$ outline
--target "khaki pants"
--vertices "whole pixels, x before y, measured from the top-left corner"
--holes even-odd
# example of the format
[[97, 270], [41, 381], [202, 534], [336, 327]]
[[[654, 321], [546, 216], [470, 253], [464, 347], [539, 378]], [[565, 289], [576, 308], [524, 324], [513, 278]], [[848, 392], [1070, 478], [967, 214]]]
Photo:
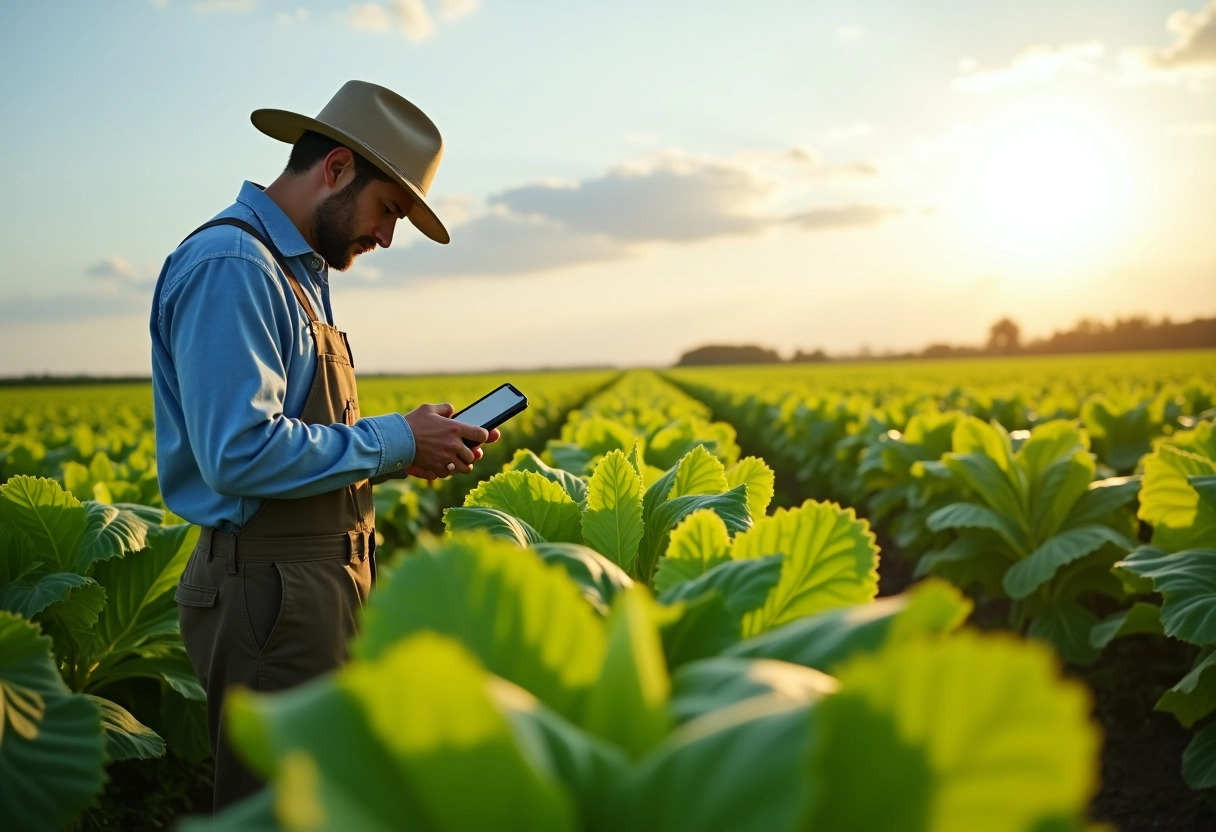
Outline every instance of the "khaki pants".
[[349, 555], [260, 558], [219, 554], [206, 535], [192, 554], [175, 593], [182, 637], [193, 668], [206, 691], [211, 745], [215, 756], [215, 812], [257, 791], [263, 784], [234, 754], [224, 733], [224, 696], [230, 686], [239, 684], [255, 691], [275, 691], [293, 687], [341, 666], [347, 660], [347, 644], [356, 632], [357, 613], [368, 597], [374, 574], [374, 552]]

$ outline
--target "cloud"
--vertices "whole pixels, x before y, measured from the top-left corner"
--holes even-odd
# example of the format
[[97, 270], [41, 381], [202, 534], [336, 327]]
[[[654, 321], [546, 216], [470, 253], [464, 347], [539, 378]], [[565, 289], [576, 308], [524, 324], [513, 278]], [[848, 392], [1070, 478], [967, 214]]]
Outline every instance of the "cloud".
[[584, 264], [615, 261], [638, 256], [641, 251], [600, 234], [586, 233], [540, 217], [522, 217], [500, 209], [482, 215], [452, 230], [452, 246], [434, 246], [423, 242], [411, 245], [398, 253], [391, 249], [379, 257], [383, 273], [423, 277], [466, 275], [515, 275], [542, 272]]
[[[353, 5], [344, 16], [347, 23], [357, 31], [365, 31], [381, 34], [400, 32], [409, 40], [416, 43], [425, 41], [434, 36], [436, 29], [435, 19], [422, 0], [387, 0], [387, 3], [367, 2]], [[469, 16], [480, 9], [480, 0], [438, 0], [438, 18], [445, 23], [450, 23]]]
[[854, 25], [846, 25], [838, 28], [836, 32], [837, 39], [846, 40], [854, 40], [859, 39], [863, 36], [864, 31], [861, 27]]
[[[376, 258], [383, 273], [363, 280], [386, 280], [406, 274], [419, 278], [459, 275], [466, 276], [537, 273], [586, 264], [640, 258], [657, 245], [686, 245], [727, 237], [754, 237], [777, 227], [794, 227], [808, 232], [873, 225], [905, 212], [898, 207], [857, 204], [823, 206], [791, 213], [771, 209], [785, 190], [813, 187], [825, 178], [877, 176], [875, 166], [864, 163], [829, 165], [811, 148], [794, 148], [781, 151], [746, 151], [729, 158], [695, 157], [675, 150], [637, 160], [580, 181], [541, 181], [510, 188], [489, 197], [480, 214], [468, 201], [435, 206], [452, 231], [453, 245], [444, 248], [411, 239], [402, 249], [393, 248]], [[460, 213], [469, 218], [461, 224]]]
[[1174, 37], [1173, 43], [1162, 49], [1139, 47], [1125, 50], [1120, 56], [1126, 79], [1134, 82], [1155, 81], [1174, 81], [1190, 78], [1216, 77], [1216, 0], [1211, 0], [1206, 7], [1195, 13], [1184, 10], [1175, 11], [1166, 20], [1165, 27]]
[[[807, 231], [876, 225], [889, 217], [901, 215], [905, 212], [902, 207], [874, 205], [857, 204], [838, 207], [817, 208], [789, 216], [784, 221], [799, 226]], [[921, 212], [927, 214], [936, 212], [933, 206], [928, 206]]]
[[545, 218], [580, 233], [599, 234], [625, 242], [690, 241], [728, 235], [755, 234], [765, 223], [752, 210], [770, 188], [744, 167], [715, 160], [697, 160], [670, 155], [633, 166], [622, 166], [602, 176], [567, 185], [537, 184], [514, 188], [492, 197], [489, 204], [505, 206], [512, 214]]
[[1008, 66], [996, 69], [983, 70], [974, 58], [962, 58], [959, 63], [959, 71], [964, 74], [954, 80], [953, 87], [964, 91], [987, 92], [1052, 81], [1061, 71], [1070, 70], [1084, 73], [1091, 71], [1104, 53], [1104, 47], [1098, 41], [1054, 48], [1047, 46], [1032, 46], [1019, 53]]
[[115, 255], [106, 257], [90, 266], [86, 270], [86, 274], [94, 277], [107, 278], [116, 278], [126, 280], [134, 280], [140, 277], [138, 271], [125, 259]]

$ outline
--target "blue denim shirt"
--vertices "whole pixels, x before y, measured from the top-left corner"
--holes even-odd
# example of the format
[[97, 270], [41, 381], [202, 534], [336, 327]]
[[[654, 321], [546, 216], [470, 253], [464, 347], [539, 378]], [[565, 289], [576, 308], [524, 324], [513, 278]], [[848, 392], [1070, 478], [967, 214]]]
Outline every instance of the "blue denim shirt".
[[[414, 460], [414, 436], [400, 413], [359, 419], [355, 425], [306, 425], [299, 420], [316, 368], [315, 347], [307, 318], [281, 269], [257, 241], [234, 226], [217, 226], [191, 237], [167, 257], [156, 284], [150, 322], [158, 473], [163, 500], [170, 509], [191, 522], [236, 532], [251, 519], [266, 498], [304, 498], [382, 474], [398, 474]], [[217, 216], [239, 218], [260, 229], [280, 250], [319, 315], [333, 323], [326, 266], [284, 212], [257, 186], [245, 181], [235, 203]]]

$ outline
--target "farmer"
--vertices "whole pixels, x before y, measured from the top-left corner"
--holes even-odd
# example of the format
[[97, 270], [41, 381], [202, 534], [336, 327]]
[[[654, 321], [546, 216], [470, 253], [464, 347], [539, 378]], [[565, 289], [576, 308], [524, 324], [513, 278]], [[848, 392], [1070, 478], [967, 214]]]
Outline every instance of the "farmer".
[[235, 203], [195, 231], [168, 257], [158, 278], [150, 320], [159, 482], [166, 506], [203, 529], [176, 591], [182, 637], [191, 662], [207, 693], [210, 741], [215, 755], [215, 810], [255, 792], [262, 785], [232, 753], [222, 729], [224, 693], [234, 683], [265, 692], [295, 686], [340, 665], [375, 576], [375, 537], [371, 482], [410, 475], [431, 479], [469, 472], [482, 452], [461, 441], [493, 442], [500, 433], [454, 421], [450, 404], [423, 405], [405, 415], [361, 416], [355, 382], [354, 359], [345, 333], [334, 326], [328, 281], [332, 270], [343, 271], [363, 252], [391, 245], [398, 220], [405, 219], [435, 242], [448, 243], [449, 234], [425, 200], [442, 154], [442, 137], [425, 113], [389, 89], [351, 80], [313, 117], [264, 108], [250, 116], [257, 130], [293, 146], [285, 171], [266, 188], [245, 181]]

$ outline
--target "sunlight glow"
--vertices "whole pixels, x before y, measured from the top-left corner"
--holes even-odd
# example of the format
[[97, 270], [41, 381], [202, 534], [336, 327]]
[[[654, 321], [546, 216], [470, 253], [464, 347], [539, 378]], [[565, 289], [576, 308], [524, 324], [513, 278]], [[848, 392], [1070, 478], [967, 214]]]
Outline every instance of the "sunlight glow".
[[966, 230], [995, 252], [1015, 260], [1041, 261], [1062, 257], [1087, 259], [1113, 244], [1115, 236], [1129, 217], [1131, 178], [1128, 149], [1121, 135], [1087, 102], [1057, 98], [1040, 98], [1021, 101], [969, 134], [962, 157], [957, 206]]

